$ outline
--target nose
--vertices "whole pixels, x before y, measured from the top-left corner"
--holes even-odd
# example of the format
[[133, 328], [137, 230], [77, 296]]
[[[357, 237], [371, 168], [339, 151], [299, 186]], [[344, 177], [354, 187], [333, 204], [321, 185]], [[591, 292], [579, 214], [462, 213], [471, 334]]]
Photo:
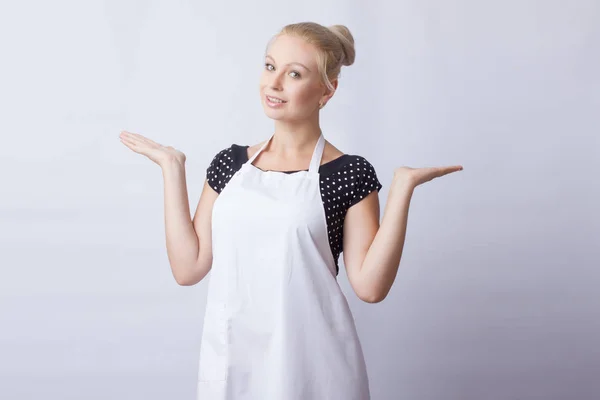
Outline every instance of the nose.
[[282, 89], [282, 84], [283, 80], [282, 78], [282, 74], [278, 72], [272, 72], [270, 81], [268, 85], [270, 89], [275, 90], [281, 91]]

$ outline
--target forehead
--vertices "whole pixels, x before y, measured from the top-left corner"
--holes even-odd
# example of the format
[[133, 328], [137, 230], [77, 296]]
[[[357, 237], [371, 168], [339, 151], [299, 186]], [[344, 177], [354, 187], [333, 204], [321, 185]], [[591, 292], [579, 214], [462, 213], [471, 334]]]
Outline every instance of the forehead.
[[265, 55], [269, 55], [279, 64], [285, 64], [295, 62], [302, 63], [312, 70], [316, 69], [317, 65], [317, 53], [315, 47], [304, 40], [300, 38], [288, 35], [281, 35], [274, 40], [269, 46]]

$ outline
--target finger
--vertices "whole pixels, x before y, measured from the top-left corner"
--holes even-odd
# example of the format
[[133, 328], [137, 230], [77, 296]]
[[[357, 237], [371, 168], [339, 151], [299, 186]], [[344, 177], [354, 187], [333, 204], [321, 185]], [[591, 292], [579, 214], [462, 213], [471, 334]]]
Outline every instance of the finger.
[[129, 139], [138, 141], [140, 143], [145, 143], [152, 146], [158, 147], [162, 146], [159, 143], [155, 142], [148, 138], [140, 134], [135, 133], [126, 131], [122, 131], [123, 136], [129, 138]]
[[450, 166], [446, 168], [451, 172], [455, 172], [458, 171], [463, 170], [463, 167], [460, 165], [453, 165], [455, 166]]
[[442, 167], [439, 168], [440, 176], [446, 175], [451, 173], [459, 171], [463, 169], [462, 166], [458, 165], [454, 166]]
[[160, 147], [162, 146], [158, 143], [148, 138], [141, 135], [137, 135], [136, 137], [140, 142], [152, 147]]
[[121, 143], [122, 143], [128, 147], [131, 147], [133, 145], [131, 141], [128, 139], [124, 137], [121, 137], [120, 139]]
[[129, 136], [125, 135], [127, 136], [124, 136], [120, 137], [120, 140], [127, 143], [131, 144], [135, 144], [139, 142], [138, 141], [135, 137]]
[[139, 140], [149, 140], [146, 137], [140, 134], [134, 133], [132, 133], [131, 136]]
[[121, 142], [125, 145], [132, 150], [136, 152], [139, 152], [139, 144], [135, 141], [128, 138], [121, 138]]
[[128, 141], [129, 143], [134, 144], [140, 147], [148, 147], [153, 145], [153, 143], [141, 135], [135, 134], [131, 134], [125, 135], [122, 138]]
[[130, 140], [134, 140], [141, 141], [148, 140], [144, 136], [136, 133], [126, 131], [122, 131], [121, 135], [119, 136], [129, 138]]
[[120, 137], [133, 137], [134, 135], [134, 133], [127, 131], [123, 130], [122, 132], [121, 130]]
[[150, 139], [140, 134], [133, 133], [132, 136], [141, 141], [150, 144], [157, 145], [157, 143]]

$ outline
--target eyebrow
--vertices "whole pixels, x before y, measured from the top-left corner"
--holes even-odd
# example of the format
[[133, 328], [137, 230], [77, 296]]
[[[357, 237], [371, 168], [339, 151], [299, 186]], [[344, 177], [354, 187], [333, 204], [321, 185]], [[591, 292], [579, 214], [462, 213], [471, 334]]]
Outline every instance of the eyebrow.
[[[292, 62], [285, 65], [290, 65], [295, 64], [300, 66], [304, 68], [308, 71], [311, 72], [311, 70], [309, 68], [302, 64], [298, 62]], [[266, 58], [269, 58], [275, 61], [273, 57], [269, 55], [266, 55]]]

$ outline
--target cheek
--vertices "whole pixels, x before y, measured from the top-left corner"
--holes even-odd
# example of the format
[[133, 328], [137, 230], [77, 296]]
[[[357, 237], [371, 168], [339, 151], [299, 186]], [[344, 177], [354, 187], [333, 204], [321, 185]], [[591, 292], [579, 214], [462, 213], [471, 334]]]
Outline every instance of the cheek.
[[265, 88], [266, 84], [266, 83], [265, 79], [261, 77], [259, 81], [259, 88], [261, 91]]
[[268, 78], [265, 73], [261, 73], [259, 80], [259, 87], [260, 89], [264, 89], [268, 84], [269, 83]]
[[298, 90], [294, 91], [292, 95], [290, 96], [295, 102], [298, 106], [311, 106], [316, 100], [317, 96], [318, 96], [314, 90], [307, 88], [299, 88]]

